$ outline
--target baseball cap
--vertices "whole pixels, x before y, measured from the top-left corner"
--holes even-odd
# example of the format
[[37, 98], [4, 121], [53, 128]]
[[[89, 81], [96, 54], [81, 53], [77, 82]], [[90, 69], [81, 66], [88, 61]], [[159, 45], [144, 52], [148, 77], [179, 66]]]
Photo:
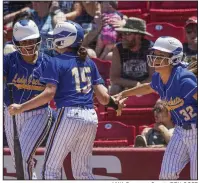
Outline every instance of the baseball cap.
[[197, 17], [196, 16], [192, 16], [191, 18], [190, 16], [186, 22], [185, 27], [186, 27], [191, 24], [197, 24]]

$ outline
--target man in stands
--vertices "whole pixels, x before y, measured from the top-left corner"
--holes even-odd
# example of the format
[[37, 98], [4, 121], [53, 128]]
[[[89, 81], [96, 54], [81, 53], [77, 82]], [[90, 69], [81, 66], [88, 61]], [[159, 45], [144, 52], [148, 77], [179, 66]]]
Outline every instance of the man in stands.
[[198, 28], [197, 21], [197, 17], [193, 16], [194, 17], [190, 17], [186, 22], [185, 27], [185, 31], [187, 42], [183, 44], [183, 48], [185, 56], [185, 62], [189, 63], [188, 64], [188, 69], [193, 72], [193, 73], [197, 75], [197, 57], [198, 49], [197, 44], [198, 46], [197, 39], [197, 26]]
[[166, 146], [169, 142], [173, 134], [174, 130], [174, 125], [171, 119], [171, 117], [168, 110], [167, 109], [164, 105], [163, 101], [162, 101], [159, 99], [156, 103], [154, 107], [154, 111], [155, 123], [153, 128], [148, 127], [144, 128], [141, 135], [137, 135], [135, 141], [135, 146], [133, 147], [162, 147]]
[[116, 94], [120, 92], [126, 88], [131, 88], [135, 86], [140, 83], [150, 82], [153, 70], [148, 67], [146, 56], [149, 52], [149, 48], [152, 46], [151, 42], [145, 39], [144, 36], [146, 35], [153, 36], [146, 31], [146, 22], [140, 18], [130, 17], [126, 22], [125, 26], [121, 28], [115, 28], [116, 31], [122, 34], [122, 42], [117, 43], [113, 49], [112, 64], [110, 73], [111, 83], [110, 94], [112, 95]]

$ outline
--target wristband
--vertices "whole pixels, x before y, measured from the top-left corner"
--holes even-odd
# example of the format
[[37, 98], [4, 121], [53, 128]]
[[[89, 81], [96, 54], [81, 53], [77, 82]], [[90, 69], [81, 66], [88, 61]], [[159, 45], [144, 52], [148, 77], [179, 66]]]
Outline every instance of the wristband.
[[109, 103], [105, 106], [110, 107], [111, 107], [115, 109], [116, 111], [118, 108], [118, 104], [116, 104], [111, 96], [110, 95]]

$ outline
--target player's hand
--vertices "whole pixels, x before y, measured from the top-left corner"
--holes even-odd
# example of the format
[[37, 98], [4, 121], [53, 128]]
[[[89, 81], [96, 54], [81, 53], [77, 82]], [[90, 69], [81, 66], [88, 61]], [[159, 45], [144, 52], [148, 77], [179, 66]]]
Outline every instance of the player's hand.
[[127, 97], [122, 99], [118, 101], [116, 101], [117, 95], [115, 95], [111, 97], [114, 99], [114, 100], [117, 105], [118, 103], [118, 109], [116, 110], [117, 114], [117, 116], [121, 116], [122, 110], [125, 106], [126, 108], [126, 104], [124, 103], [127, 99]]
[[19, 104], [14, 104], [16, 103], [12, 104], [8, 107], [8, 112], [9, 110], [10, 115], [14, 115], [19, 114], [23, 112], [22, 110], [22, 106]]
[[123, 99], [125, 97], [122, 96], [122, 92], [113, 96], [115, 99], [115, 103], [119, 104], [119, 101]]

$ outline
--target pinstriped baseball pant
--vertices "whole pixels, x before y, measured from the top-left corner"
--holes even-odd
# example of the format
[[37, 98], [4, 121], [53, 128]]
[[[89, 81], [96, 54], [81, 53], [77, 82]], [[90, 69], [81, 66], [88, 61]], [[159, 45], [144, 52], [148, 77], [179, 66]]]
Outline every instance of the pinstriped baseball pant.
[[178, 126], [175, 127], [175, 130], [173, 135], [165, 151], [161, 168], [159, 179], [175, 180], [179, 178], [179, 175], [181, 171], [189, 161], [190, 163], [190, 175], [192, 180], [197, 180], [197, 153], [198, 155], [197, 146], [197, 138], [198, 140], [197, 133], [197, 129], [193, 123], [192, 128], [193, 129], [187, 130], [186, 130]]
[[61, 180], [61, 168], [65, 159], [69, 152], [71, 152], [71, 160], [73, 176], [76, 179], [94, 179], [94, 175], [92, 174], [92, 170], [90, 162], [94, 140], [96, 135], [97, 125], [98, 121], [96, 113], [94, 109], [85, 109], [78, 107], [68, 107], [59, 109], [56, 121], [53, 126], [50, 132], [45, 153], [44, 164], [42, 174], [43, 179], [56, 179]]
[[[16, 119], [17, 129], [19, 135], [19, 139], [21, 147], [23, 161], [24, 171], [24, 175], [26, 180], [32, 179], [32, 169], [33, 157], [37, 147], [40, 145], [45, 138], [50, 128], [51, 122], [51, 112], [49, 108], [44, 108], [46, 109], [41, 109], [35, 110], [28, 112], [26, 112], [16, 115]], [[11, 152], [11, 155], [14, 161], [14, 151], [13, 130], [13, 123], [11, 115], [9, 113], [7, 108], [5, 108], [5, 119], [4, 124], [5, 128], [5, 132], [9, 148]]]

